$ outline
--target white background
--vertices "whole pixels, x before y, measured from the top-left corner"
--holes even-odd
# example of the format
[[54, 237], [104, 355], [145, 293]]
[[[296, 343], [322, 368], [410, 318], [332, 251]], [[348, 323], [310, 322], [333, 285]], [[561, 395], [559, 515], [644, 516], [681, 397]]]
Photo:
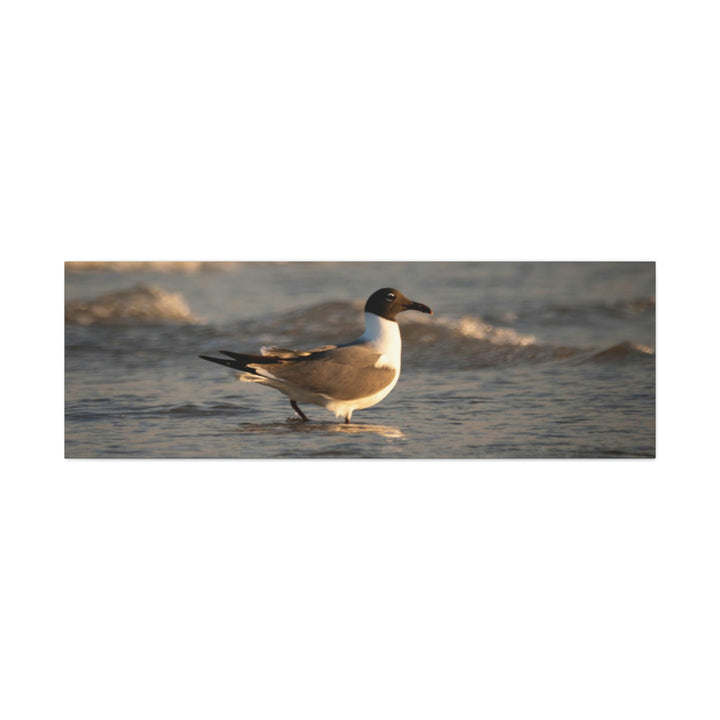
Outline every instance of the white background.
[[[4, 352], [4, 476], [0, 503], [2, 715], [8, 718], [717, 718], [718, 714], [718, 530], [715, 306], [718, 178], [717, 27], [710, 3], [235, 2], [145, 2], [7, 3], [0, 18]], [[439, 462], [63, 461], [63, 260], [458, 260], [658, 260], [658, 459], [654, 461]]]

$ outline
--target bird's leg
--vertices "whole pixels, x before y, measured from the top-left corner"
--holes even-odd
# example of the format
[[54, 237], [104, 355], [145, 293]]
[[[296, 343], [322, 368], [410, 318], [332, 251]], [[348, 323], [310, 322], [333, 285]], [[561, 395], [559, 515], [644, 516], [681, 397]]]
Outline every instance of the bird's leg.
[[350, 419], [349, 417], [345, 417], [345, 424], [350, 424]]
[[303, 421], [308, 421], [309, 419], [299, 407], [296, 401], [295, 400], [291, 400], [291, 405], [294, 411], [300, 416]]

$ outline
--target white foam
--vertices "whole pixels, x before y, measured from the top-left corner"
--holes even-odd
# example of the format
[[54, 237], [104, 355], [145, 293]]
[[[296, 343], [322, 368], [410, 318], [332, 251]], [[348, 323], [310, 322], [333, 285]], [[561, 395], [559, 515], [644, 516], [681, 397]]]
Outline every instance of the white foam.
[[168, 292], [156, 287], [138, 286], [129, 289], [103, 295], [89, 301], [73, 301], [66, 304], [65, 311], [65, 320], [69, 322], [86, 325], [128, 321], [145, 322], [169, 321], [195, 324], [199, 322], [193, 315], [183, 296], [176, 292]]

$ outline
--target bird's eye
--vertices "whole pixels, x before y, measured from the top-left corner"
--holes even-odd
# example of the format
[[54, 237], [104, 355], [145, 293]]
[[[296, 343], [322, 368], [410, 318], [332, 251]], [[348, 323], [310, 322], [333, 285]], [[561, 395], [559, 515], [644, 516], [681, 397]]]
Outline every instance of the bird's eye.
[[389, 302], [393, 301], [396, 297], [395, 293], [391, 292], [386, 295], [385, 300]]

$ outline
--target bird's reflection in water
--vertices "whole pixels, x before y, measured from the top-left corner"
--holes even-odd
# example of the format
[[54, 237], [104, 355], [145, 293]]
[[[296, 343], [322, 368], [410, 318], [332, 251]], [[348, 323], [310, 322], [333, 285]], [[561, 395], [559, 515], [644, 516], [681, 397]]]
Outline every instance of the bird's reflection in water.
[[327, 425], [325, 429], [331, 432], [338, 432], [348, 434], [354, 434], [365, 433], [376, 434], [389, 439], [402, 439], [406, 437], [398, 427], [372, 424], [356, 424], [332, 423]]
[[404, 433], [397, 427], [377, 424], [353, 423], [348, 424], [331, 421], [305, 421], [296, 417], [289, 417], [286, 422], [260, 423], [242, 423], [237, 426], [238, 430], [244, 433], [277, 434], [284, 432], [335, 433], [340, 433], [352, 435], [363, 434], [377, 435], [389, 439], [405, 439]]

